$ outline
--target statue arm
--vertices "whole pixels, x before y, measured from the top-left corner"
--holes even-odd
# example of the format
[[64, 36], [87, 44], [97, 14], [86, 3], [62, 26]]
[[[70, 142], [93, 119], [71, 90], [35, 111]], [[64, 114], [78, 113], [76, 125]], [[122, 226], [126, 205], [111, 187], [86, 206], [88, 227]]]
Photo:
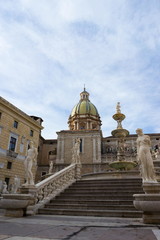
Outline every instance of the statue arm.
[[137, 140], [137, 161], [139, 162], [140, 161], [139, 154], [140, 142], [141, 141]]

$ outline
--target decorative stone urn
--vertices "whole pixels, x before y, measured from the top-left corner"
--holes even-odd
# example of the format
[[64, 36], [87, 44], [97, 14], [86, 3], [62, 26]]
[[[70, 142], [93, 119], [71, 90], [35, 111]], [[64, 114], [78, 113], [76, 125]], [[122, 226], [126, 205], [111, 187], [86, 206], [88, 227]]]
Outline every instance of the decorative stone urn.
[[133, 196], [135, 200], [134, 199], [134, 204], [135, 208], [142, 211], [143, 213], [143, 221], [144, 223], [155, 224], [160, 224], [160, 183], [151, 183], [147, 182], [149, 183], [143, 183], [143, 189], [145, 193], [146, 194], [134, 194]]
[[1, 206], [4, 210], [5, 208], [5, 216], [16, 217], [22, 217], [26, 215], [28, 215], [27, 212], [27, 208], [29, 205], [33, 205], [35, 201], [34, 198], [34, 196], [30, 194], [3, 194], [2, 196], [3, 198], [1, 200]]

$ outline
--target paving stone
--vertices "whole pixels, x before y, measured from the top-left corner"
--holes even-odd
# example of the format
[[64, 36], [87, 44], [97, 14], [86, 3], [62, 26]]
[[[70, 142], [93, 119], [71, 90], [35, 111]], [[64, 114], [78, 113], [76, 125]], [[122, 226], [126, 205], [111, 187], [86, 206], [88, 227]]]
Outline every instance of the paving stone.
[[90, 227], [83, 231], [81, 232], [75, 236], [69, 239], [72, 240], [122, 240], [126, 239], [131, 240], [157, 240], [157, 239], [152, 231], [153, 230], [145, 229], [136, 229], [126, 228], [128, 229], [120, 228], [107, 228], [109, 229], [103, 228], [95, 228], [97, 227], [91, 228]]
[[[26, 237], [20, 237], [14, 236], [16, 237], [7, 238], [7, 240], [49, 240], [45, 238], [46, 239], [42, 238], [38, 238]], [[51, 239], [54, 240], [60, 240], [58, 239]]]
[[78, 227], [62, 226], [49, 226], [48, 228], [35, 233], [30, 234], [29, 236], [36, 237], [46, 238], [53, 239], [62, 239], [66, 238], [71, 235], [72, 235], [77, 232], [82, 228]]
[[160, 240], [160, 230], [153, 230], [153, 232], [155, 235], [157, 239], [158, 240]]
[[9, 238], [11, 236], [7, 235], [0, 235], [0, 240], [4, 240]]
[[4, 235], [19, 236], [27, 236], [31, 234], [33, 234], [37, 232], [42, 231], [48, 228], [48, 226], [47, 225], [35, 224], [25, 224], [24, 222], [20, 223], [6, 222], [1, 222], [0, 225], [0, 233]]

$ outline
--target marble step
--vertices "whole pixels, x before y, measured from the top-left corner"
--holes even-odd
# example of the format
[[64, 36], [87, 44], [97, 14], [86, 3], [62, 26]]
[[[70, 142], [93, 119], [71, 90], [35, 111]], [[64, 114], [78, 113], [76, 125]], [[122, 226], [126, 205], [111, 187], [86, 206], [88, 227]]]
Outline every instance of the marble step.
[[87, 185], [74, 185], [69, 187], [68, 189], [105, 189], [103, 190], [108, 189], [125, 189], [123, 188], [130, 189], [142, 189], [142, 186], [135, 184], [137, 185], [91, 185], [93, 186]]
[[68, 209], [59, 209], [45, 208], [41, 208], [43, 209], [39, 209], [38, 213], [48, 215], [46, 214], [61, 215], [79, 216], [92, 216], [109, 217], [119, 217], [134, 218], [138, 218], [142, 217], [142, 212], [138, 211], [124, 210], [92, 210], [94, 209], [90, 210]]
[[119, 191], [122, 193], [129, 193], [133, 194], [138, 193], [144, 193], [141, 188], [131, 189], [129, 188], [125, 189], [127, 188], [119, 189], [100, 189], [102, 188], [98, 189], [97, 188], [95, 189], [91, 189], [93, 188], [87, 189], [82, 189], [77, 188], [73, 189], [68, 189], [64, 192], [67, 194], [67, 193], [70, 194], [84, 194], [88, 193], [92, 194], [107, 193], [117, 193]]
[[124, 205], [132, 205], [133, 207], [133, 201], [131, 200], [101, 200], [103, 199], [97, 200], [87, 200], [83, 199], [83, 200], [72, 199], [68, 199], [64, 200], [65, 199], [60, 200], [54, 199], [49, 203], [54, 204], [60, 204], [65, 205], [76, 204], [81, 205], [79, 204], [86, 205], [90, 205], [88, 206], [97, 205], [110, 206], [110, 205], [114, 206], [119, 205], [119, 206]]
[[90, 216], [113, 217], [129, 217], [133, 218], [137, 217], [142, 217], [142, 213], [134, 208], [133, 203], [133, 194], [138, 193], [143, 193], [142, 186], [142, 182], [140, 178], [136, 179], [118, 179], [96, 180], [81, 180], [75, 183], [58, 196], [50, 201], [50, 203], [45, 205], [44, 209], [39, 209], [40, 214], [70, 215], [79, 216]]
[[83, 183], [81, 184], [85, 183], [89, 184], [90, 183], [108, 183], [106, 182], [111, 183], [128, 183], [126, 182], [131, 183], [136, 183], [134, 182], [138, 183], [137, 182], [141, 183], [142, 181], [142, 179], [140, 178], [122, 178], [116, 179], [118, 178], [104, 179], [98, 179], [86, 180], [82, 178], [82, 179], [77, 181], [76, 183], [78, 184], [79, 183]]
[[53, 204], [49, 203], [51, 204], [46, 204], [45, 208], [60, 209], [81, 209], [85, 210], [83, 209], [102, 210], [131, 210], [135, 211], [135, 208], [132, 203], [132, 205], [104, 205], [96, 204], [98, 205], [82, 204], [77, 204], [79, 203], [73, 204], [63, 204], [65, 203], [61, 204], [57, 203], [58, 204], [52, 203]]
[[124, 200], [133, 200], [133, 195], [130, 195], [126, 194], [126, 195], [119, 193], [112, 195], [114, 194], [110, 194], [106, 195], [108, 194], [94, 195], [95, 194], [91, 195], [87, 195], [83, 196], [84, 195], [78, 195], [78, 194], [73, 196], [72, 194], [70, 195], [64, 195], [64, 193], [56, 197], [56, 199], [65, 199], [63, 200], [68, 199], [75, 199], [79, 200], [79, 199], [81, 200], [86, 199], [84, 200], [89, 200], [93, 199], [98, 200], [96, 199], [103, 200], [109, 199]]
[[[119, 192], [120, 191], [115, 191], [109, 190], [111, 191], [86, 191], [88, 192], [84, 191], [86, 192], [82, 191], [65, 191], [63, 192], [63, 196], [84, 196], [82, 197], [89, 196], [97, 196], [95, 197], [102, 196], [111, 196], [109, 195], [116, 196], [131, 196], [137, 192], [131, 190], [129, 191], [124, 190]], [[143, 191], [140, 192], [143, 193]]]
[[75, 186], [78, 188], [79, 187], [112, 187], [110, 186], [115, 187], [128, 187], [126, 186], [130, 187], [134, 187], [138, 186], [142, 187], [142, 184], [140, 183], [133, 183], [135, 184], [127, 183], [123, 184], [119, 183], [107, 183], [103, 184], [105, 183], [101, 184], [99, 183], [95, 184], [97, 183], [93, 183], [87, 184], [88, 183], [84, 184], [76, 184], [74, 183], [72, 187], [76, 187]]
[[97, 180], [81, 180], [83, 181], [79, 181], [73, 184], [80, 185], [87, 185], [85, 184], [90, 185], [96, 184], [97, 185], [101, 185], [110, 184], [108, 185], [112, 184], [115, 185], [113, 184], [122, 185], [131, 185], [142, 184], [142, 181], [123, 181], [121, 180], [117, 181], [113, 180], [109, 181], [104, 180], [106, 181], [102, 180], [103, 181], [99, 180], [95, 181]]

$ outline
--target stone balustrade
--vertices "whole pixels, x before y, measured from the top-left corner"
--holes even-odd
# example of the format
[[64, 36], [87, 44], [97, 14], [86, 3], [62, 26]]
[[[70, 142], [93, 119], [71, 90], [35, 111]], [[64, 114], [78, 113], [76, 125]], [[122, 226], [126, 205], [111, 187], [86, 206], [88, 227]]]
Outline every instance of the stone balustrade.
[[78, 170], [76, 164], [71, 164], [71, 165], [49, 177], [40, 182], [35, 185], [36, 189], [36, 202], [35, 209], [33, 210], [37, 211], [39, 207], [41, 207], [51, 200], [51, 199], [55, 197], [67, 188], [73, 183], [75, 182], [77, 178], [77, 174]]
[[[33, 215], [37, 212], [39, 208], [43, 206], [47, 203], [53, 198], [55, 197], [62, 192], [67, 188], [73, 183], [81, 177], [81, 165], [82, 164], [74, 163], [56, 173], [52, 175], [40, 182], [35, 185], [31, 185], [23, 186], [20, 190], [20, 194], [6, 194], [2, 195], [3, 199], [1, 200], [2, 204], [2, 208], [6, 209], [5, 215], [8, 216], [20, 217], [26, 215]], [[24, 195], [26, 201], [27, 199], [27, 203], [25, 200], [25, 206], [21, 207], [22, 203], [21, 205], [22, 200], [24, 200]], [[14, 206], [12, 203], [14, 200]]]

